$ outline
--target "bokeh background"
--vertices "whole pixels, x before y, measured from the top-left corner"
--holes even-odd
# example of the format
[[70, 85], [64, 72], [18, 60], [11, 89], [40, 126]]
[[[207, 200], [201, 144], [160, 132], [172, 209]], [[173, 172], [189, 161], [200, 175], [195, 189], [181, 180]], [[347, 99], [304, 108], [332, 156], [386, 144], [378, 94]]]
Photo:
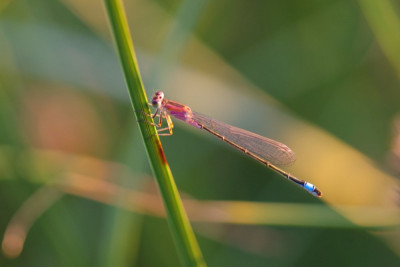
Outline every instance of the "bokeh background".
[[[390, 0], [328, 1], [309, 0], [245, 1], [132, 0], [125, 3], [140, 69], [149, 98], [157, 90], [163, 90], [168, 98], [190, 105], [192, 109], [231, 124], [283, 142], [296, 151], [297, 163], [284, 169], [317, 185], [324, 194], [323, 199], [317, 199], [250, 158], [236, 151], [216, 138], [177, 121], [173, 136], [162, 138], [164, 149], [208, 266], [399, 266], [400, 248], [399, 215], [400, 133], [400, 2]], [[7, 0], [0, 3], [0, 224], [2, 240], [1, 266], [178, 266], [179, 260], [164, 215], [156, 184], [151, 172], [110, 33], [102, 1], [88, 0], [33, 1]]]

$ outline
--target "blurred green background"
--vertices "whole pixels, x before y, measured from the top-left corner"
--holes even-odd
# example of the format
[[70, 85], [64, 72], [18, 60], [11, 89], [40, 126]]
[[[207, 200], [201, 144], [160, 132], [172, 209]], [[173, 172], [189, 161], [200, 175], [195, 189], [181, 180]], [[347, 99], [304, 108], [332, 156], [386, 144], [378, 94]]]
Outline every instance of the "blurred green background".
[[[190, 201], [186, 207], [208, 266], [399, 266], [400, 249], [398, 176], [400, 172], [400, 6], [397, 1], [382, 0], [336, 1], [307, 0], [303, 1], [237, 1], [133, 0], [125, 3], [140, 68], [149, 98], [157, 90], [164, 90], [166, 97], [191, 106], [195, 110], [231, 124], [284, 142], [296, 152], [297, 163], [284, 169], [317, 185], [324, 194], [323, 199], [316, 199], [258, 163], [206, 133], [176, 121], [173, 137], [162, 137], [164, 150], [182, 196]], [[35, 1], [9, 0], [0, 2], [0, 228], [3, 236], [0, 266], [178, 266], [179, 261], [166, 221], [132, 109], [101, 1], [87, 0]]]

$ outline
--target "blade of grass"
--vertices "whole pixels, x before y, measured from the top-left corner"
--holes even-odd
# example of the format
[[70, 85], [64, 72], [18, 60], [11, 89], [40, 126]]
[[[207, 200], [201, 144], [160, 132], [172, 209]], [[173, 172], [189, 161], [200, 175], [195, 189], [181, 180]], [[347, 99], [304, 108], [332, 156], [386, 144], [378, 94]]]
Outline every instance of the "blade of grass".
[[111, 28], [117, 48], [131, 100], [148, 155], [149, 160], [158, 183], [167, 214], [167, 218], [172, 234], [173, 238], [178, 249], [178, 253], [182, 262], [186, 266], [206, 266], [196, 239], [187, 217], [170, 169], [165, 157], [160, 141], [154, 126], [144, 122], [143, 113], [150, 115], [150, 110], [147, 103], [147, 99], [138, 66], [133, 46], [123, 5], [122, 0], [104, 0], [105, 5]]
[[399, 78], [400, 76], [400, 28], [400, 19], [396, 10], [396, 6], [391, 3], [391, 1], [385, 0], [376, 1], [372, 0], [359, 0], [360, 6], [372, 31], [376, 37], [376, 39], [381, 47], [383, 52], [396, 71]]

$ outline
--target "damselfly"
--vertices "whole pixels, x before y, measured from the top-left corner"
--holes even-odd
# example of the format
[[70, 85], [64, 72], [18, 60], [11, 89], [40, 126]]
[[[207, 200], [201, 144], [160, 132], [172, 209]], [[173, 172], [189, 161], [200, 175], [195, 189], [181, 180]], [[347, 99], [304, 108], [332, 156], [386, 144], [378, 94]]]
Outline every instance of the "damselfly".
[[167, 127], [158, 129], [159, 135], [172, 135], [173, 124], [170, 115], [189, 124], [199, 129], [203, 129], [255, 159], [294, 183], [303, 188], [314, 196], [321, 197], [323, 193], [312, 184], [297, 178], [275, 166], [276, 165], [289, 165], [295, 161], [295, 156], [293, 151], [285, 145], [281, 143], [256, 134], [215, 120], [191, 110], [189, 106], [170, 100], [164, 98], [164, 93], [160, 91], [154, 94], [152, 100], [151, 104], [156, 110], [152, 116], [153, 119], [159, 117], [158, 123], [154, 125], [160, 128], [162, 124], [162, 120], [165, 119], [167, 123]]

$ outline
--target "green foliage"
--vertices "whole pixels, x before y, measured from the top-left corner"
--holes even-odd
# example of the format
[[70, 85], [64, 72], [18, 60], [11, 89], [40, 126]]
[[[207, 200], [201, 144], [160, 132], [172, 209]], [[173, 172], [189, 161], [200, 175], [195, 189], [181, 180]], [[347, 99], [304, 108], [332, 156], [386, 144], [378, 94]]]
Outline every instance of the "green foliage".
[[[176, 121], [173, 136], [161, 138], [166, 158], [174, 174], [178, 190], [185, 199], [197, 199], [201, 202], [189, 202], [186, 208], [206, 263], [212, 266], [399, 266], [397, 191], [396, 177], [400, 173], [398, 151], [400, 92], [398, 46], [399, 5], [393, 1], [217, 1], [167, 1], [157, 0], [124, 1], [138, 62], [132, 62], [130, 57], [115, 52], [106, 11], [99, 1], [4, 1], [0, 6], [0, 223], [3, 234], [15, 214], [28, 234], [22, 252], [16, 259], [5, 253], [0, 255], [0, 266], [177, 266], [184, 255], [175, 246], [181, 237], [169, 228], [161, 200], [155, 195], [178, 197], [174, 186], [167, 188], [170, 178], [160, 179], [159, 173], [169, 173], [169, 169], [157, 170], [160, 160], [154, 127], [140, 121], [141, 112], [148, 112], [147, 99], [155, 90], [163, 90], [167, 97], [191, 106], [194, 110], [286, 143], [297, 153], [295, 166], [283, 167], [300, 178], [310, 179], [325, 193], [322, 200], [315, 199], [258, 163], [203, 132]], [[125, 84], [125, 78], [137, 113], [133, 116]], [[130, 78], [139, 64], [147, 97], [143, 92], [139, 74]], [[173, 226], [172, 208], [167, 205], [166, 211]], [[154, 185], [153, 169], [160, 189]], [[125, 65], [125, 74], [121, 70], [120, 61]], [[120, 46], [121, 51], [130, 47]]]

